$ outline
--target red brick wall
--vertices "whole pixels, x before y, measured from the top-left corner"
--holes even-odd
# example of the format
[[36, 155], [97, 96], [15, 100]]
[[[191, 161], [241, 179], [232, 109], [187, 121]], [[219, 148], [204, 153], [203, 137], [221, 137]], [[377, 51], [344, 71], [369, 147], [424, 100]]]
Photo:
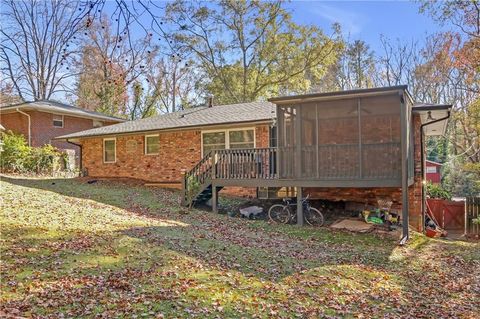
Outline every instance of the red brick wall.
[[[155, 155], [144, 155], [144, 138], [145, 134], [117, 136], [116, 149], [116, 163], [103, 163], [103, 137], [90, 138], [81, 140], [83, 148], [83, 167], [88, 171], [88, 175], [92, 177], [123, 177], [134, 178], [152, 182], [164, 183], [181, 183], [182, 170], [190, 170], [201, 158], [201, 130], [182, 131], [160, 132], [160, 147], [159, 154]], [[261, 147], [268, 146], [268, 126], [256, 126], [256, 142], [257, 147]], [[130, 145], [137, 144], [134, 151], [132, 146], [128, 153], [126, 145], [129, 140]], [[228, 193], [239, 193], [236, 191], [226, 188], [221, 192]], [[254, 188], [246, 194], [255, 194]]]
[[[53, 125], [53, 114], [44, 112], [34, 111], [25, 111], [25, 113], [29, 114], [31, 119], [31, 140], [34, 147], [42, 146], [46, 144], [52, 144], [52, 145], [62, 149], [76, 149], [76, 147], [69, 143], [61, 141], [53, 141], [52, 139], [59, 136], [77, 132], [93, 128], [93, 119], [80, 118], [78, 117], [64, 116], [64, 124], [63, 128], [55, 127]], [[28, 133], [28, 117], [15, 111], [15, 113], [2, 114], [0, 117], [0, 122], [7, 130], [11, 130], [16, 133], [23, 134], [27, 139]], [[102, 124], [107, 125], [116, 124], [113, 122], [105, 122]]]
[[26, 138], [28, 135], [28, 121], [27, 116], [24, 115], [17, 112], [13, 113], [3, 114], [0, 115], [0, 124], [2, 124], [7, 131], [10, 130], [18, 134], [23, 134]]
[[[79, 148], [73, 144], [63, 141], [56, 141], [51, 139], [59, 136], [77, 132], [93, 128], [93, 120], [89, 119], [69, 116], [65, 115], [63, 128], [55, 127], [53, 125], [53, 114], [44, 112], [34, 111], [26, 111], [24, 112], [30, 115], [31, 123], [31, 145], [35, 147], [42, 146], [46, 144], [50, 144], [60, 149], [70, 149], [75, 150], [76, 154], [79, 154]], [[28, 117], [15, 111], [15, 113], [2, 114], [0, 117], [0, 122], [7, 130], [11, 130], [17, 134], [21, 134], [28, 138]], [[105, 121], [102, 125], [108, 125], [115, 124], [115, 122], [109, 122]]]
[[423, 159], [421, 157], [421, 136], [420, 131], [421, 121], [420, 116], [416, 114], [413, 116], [414, 128], [414, 173], [414, 183], [409, 189], [409, 209], [410, 225], [419, 231], [423, 229], [422, 202], [422, 182], [423, 178], [421, 170], [421, 164]]

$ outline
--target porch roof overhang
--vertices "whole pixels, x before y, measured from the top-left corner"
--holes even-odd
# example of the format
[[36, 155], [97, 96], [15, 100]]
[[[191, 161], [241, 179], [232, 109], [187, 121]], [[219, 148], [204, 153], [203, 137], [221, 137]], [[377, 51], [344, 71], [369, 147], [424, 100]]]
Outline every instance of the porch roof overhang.
[[321, 93], [317, 93], [298, 95], [276, 97], [268, 99], [268, 101], [278, 105], [282, 104], [301, 103], [317, 101], [323, 100], [327, 100], [340, 99], [350, 97], [358, 97], [373, 96], [385, 94], [391, 94], [397, 92], [401, 95], [405, 93], [408, 99], [411, 99], [410, 95], [407, 90], [407, 85], [398, 85], [400, 86], [381, 87], [377, 88], [359, 89], [339, 91]]
[[[420, 115], [422, 125], [424, 126], [424, 132], [426, 136], [435, 136], [444, 135], [447, 127], [448, 121], [448, 117], [451, 111], [452, 105], [446, 104], [417, 104], [412, 107], [412, 112]], [[437, 121], [442, 118], [444, 120]], [[429, 123], [433, 123], [428, 125], [424, 125]]]

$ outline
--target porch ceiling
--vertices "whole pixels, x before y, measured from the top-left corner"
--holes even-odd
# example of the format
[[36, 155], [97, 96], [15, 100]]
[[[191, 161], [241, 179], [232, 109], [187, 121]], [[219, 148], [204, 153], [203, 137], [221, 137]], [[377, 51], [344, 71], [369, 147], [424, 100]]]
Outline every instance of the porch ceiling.
[[[447, 117], [451, 109], [451, 105], [425, 104], [418, 104], [413, 106], [413, 112], [419, 114], [421, 118], [421, 123], [423, 124], [435, 121], [436, 120]], [[448, 117], [447, 119], [433, 123], [424, 127], [424, 132], [426, 136], [433, 136], [444, 135], [445, 133], [448, 121]]]

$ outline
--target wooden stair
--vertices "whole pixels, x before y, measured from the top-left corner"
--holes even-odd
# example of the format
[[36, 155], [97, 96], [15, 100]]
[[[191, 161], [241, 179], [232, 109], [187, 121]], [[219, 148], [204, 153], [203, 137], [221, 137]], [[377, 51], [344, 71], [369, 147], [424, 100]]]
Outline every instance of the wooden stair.
[[192, 206], [206, 202], [212, 198], [212, 167], [213, 163], [212, 156], [212, 152], [209, 152], [189, 171], [184, 175], [183, 184], [183, 197], [182, 204], [185, 206]]

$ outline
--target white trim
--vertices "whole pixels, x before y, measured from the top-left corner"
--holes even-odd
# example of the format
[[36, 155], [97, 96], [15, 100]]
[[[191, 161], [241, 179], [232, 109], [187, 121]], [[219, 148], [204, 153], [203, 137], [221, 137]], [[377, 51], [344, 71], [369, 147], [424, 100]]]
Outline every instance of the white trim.
[[201, 131], [201, 157], [203, 158], [204, 154], [203, 153], [203, 134], [205, 133], [209, 133], [224, 132], [225, 134], [225, 149], [230, 149], [230, 143], [229, 132], [232, 131], [242, 131], [253, 130], [253, 137], [254, 149], [256, 146], [256, 127], [237, 127], [239, 128], [222, 129], [202, 130]]
[[[92, 127], [95, 128], [103, 127], [104, 125], [104, 121], [97, 119], [92, 119]], [[100, 125], [95, 125], [96, 123]]]
[[160, 152], [152, 153], [147, 153], [147, 138], [150, 137], [158, 137], [159, 139], [158, 143], [160, 149], [160, 141], [159, 134], [149, 134], [144, 136], [144, 155], [158, 155], [159, 153]]
[[25, 111], [36, 111], [44, 113], [63, 115], [73, 117], [79, 118], [94, 119], [111, 122], [116, 122], [120, 123], [128, 121], [127, 119], [118, 118], [114, 117], [104, 116], [100, 114], [92, 114], [85, 112], [85, 114], [82, 110], [78, 111], [76, 110], [72, 111], [64, 109], [58, 106], [52, 108], [40, 106], [31, 106], [27, 104], [23, 104], [16, 106], [7, 106], [0, 108], [0, 114], [7, 114], [13, 112], [15, 112], [17, 108], [19, 108]]
[[[54, 128], [64, 128], [64, 116], [65, 115], [61, 114], [52, 113], [52, 124]], [[60, 120], [55, 120], [55, 116], [61, 116], [62, 120], [61, 118], [62, 126], [55, 126], [54, 123], [55, 121], [59, 121]]]
[[16, 111], [21, 114], [27, 117], [28, 121], [28, 146], [31, 146], [31, 116], [29, 114], [22, 111], [17, 108]]
[[[104, 138], [103, 141], [103, 150], [102, 148], [103, 154], [103, 163], [107, 164], [110, 163], [116, 163], [116, 137], [114, 138]], [[115, 157], [114, 161], [108, 161], [108, 163], [105, 159], [105, 142], [108, 141], [112, 141], [112, 139], [115, 143], [114, 144], [114, 157]]]

